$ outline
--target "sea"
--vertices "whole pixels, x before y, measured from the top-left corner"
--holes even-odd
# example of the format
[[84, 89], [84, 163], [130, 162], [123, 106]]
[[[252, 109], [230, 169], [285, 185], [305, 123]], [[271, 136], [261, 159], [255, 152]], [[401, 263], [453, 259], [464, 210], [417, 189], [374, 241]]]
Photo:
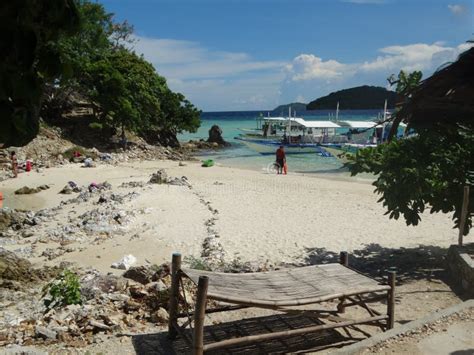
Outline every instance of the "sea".
[[[261, 155], [234, 138], [243, 133], [240, 128], [255, 129], [257, 126], [257, 119], [261, 114], [267, 116], [267, 111], [233, 111], [231, 112], [202, 112], [201, 117], [201, 127], [194, 133], [185, 132], [177, 137], [182, 143], [191, 140], [207, 139], [209, 130], [213, 125], [217, 125], [223, 130], [223, 138], [231, 143], [231, 147], [218, 150], [202, 151], [197, 157], [203, 160], [212, 159], [218, 164], [224, 166], [255, 170], [268, 171], [268, 167], [274, 162], [274, 157], [270, 155]], [[337, 158], [320, 156], [314, 153], [287, 155], [287, 162], [289, 171], [298, 173], [331, 174], [347, 174], [347, 170]], [[376, 119], [382, 110], [340, 110], [339, 115], [339, 120], [362, 120], [366, 121]], [[335, 119], [335, 110], [316, 110], [308, 114], [296, 115], [307, 120], [322, 120]]]

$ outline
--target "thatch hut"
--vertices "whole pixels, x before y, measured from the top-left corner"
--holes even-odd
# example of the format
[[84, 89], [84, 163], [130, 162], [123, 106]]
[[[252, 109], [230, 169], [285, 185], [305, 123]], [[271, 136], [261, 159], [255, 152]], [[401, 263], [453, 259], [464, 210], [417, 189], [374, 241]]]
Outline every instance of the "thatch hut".
[[457, 61], [439, 70], [430, 77], [422, 82], [413, 92], [409, 101], [405, 104], [397, 115], [411, 127], [416, 128], [454, 127], [465, 126], [474, 128], [474, 48], [471, 48], [460, 55]]

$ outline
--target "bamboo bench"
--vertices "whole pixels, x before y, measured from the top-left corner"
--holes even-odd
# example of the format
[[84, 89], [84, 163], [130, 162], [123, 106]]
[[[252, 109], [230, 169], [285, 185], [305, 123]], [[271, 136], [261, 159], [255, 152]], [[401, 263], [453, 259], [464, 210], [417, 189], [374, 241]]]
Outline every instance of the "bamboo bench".
[[[169, 308], [169, 338], [173, 339], [180, 334], [192, 349], [193, 354], [201, 354], [205, 351], [255, 342], [293, 336], [330, 329], [350, 327], [360, 324], [379, 326], [384, 331], [394, 327], [394, 310], [395, 272], [389, 272], [388, 284], [383, 284], [348, 267], [348, 254], [342, 251], [339, 263], [317, 265], [267, 272], [247, 273], [237, 274], [212, 272], [181, 268], [181, 255], [177, 253], [173, 254], [171, 275], [172, 279]], [[303, 328], [229, 339], [204, 345], [204, 319], [206, 313], [234, 310], [248, 307], [264, 308], [282, 312], [311, 312], [314, 316], [333, 322]], [[187, 278], [197, 285], [197, 292], [194, 312], [177, 313], [183, 278]], [[359, 306], [369, 312], [369, 317], [358, 319], [350, 319], [338, 317], [338, 313], [344, 313], [346, 307]], [[301, 310], [293, 307], [315, 304], [338, 299], [337, 310]], [[387, 311], [384, 315], [369, 307], [367, 303], [386, 299]], [[206, 309], [207, 299], [223, 302], [230, 305], [215, 309]], [[185, 329], [193, 323], [192, 338], [185, 333]], [[187, 317], [189, 319], [180, 326], [177, 319]]]

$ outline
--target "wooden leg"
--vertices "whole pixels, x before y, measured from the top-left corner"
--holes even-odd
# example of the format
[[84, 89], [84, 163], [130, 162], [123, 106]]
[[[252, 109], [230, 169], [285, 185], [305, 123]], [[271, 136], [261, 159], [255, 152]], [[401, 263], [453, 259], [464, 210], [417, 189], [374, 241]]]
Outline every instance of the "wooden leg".
[[[346, 252], [344, 251], [340, 253], [340, 264], [344, 266], [348, 267], [349, 263], [348, 260], [348, 252]], [[337, 305], [337, 309], [339, 313], [345, 313], [345, 309], [344, 305], [345, 299], [346, 298], [342, 297], [338, 300], [340, 300], [339, 304]]]
[[169, 303], [169, 318], [168, 335], [170, 339], [175, 339], [178, 334], [176, 330], [174, 325], [177, 324], [177, 320], [179, 299], [179, 286], [181, 262], [181, 253], [173, 253], [172, 257], [171, 274], [171, 285]]
[[206, 305], [207, 297], [208, 281], [209, 281], [207, 276], [199, 276], [196, 304], [196, 307], [194, 317], [193, 344], [193, 355], [203, 355], [204, 339], [204, 324]]
[[392, 329], [394, 326], [394, 319], [395, 297], [395, 289], [396, 273], [395, 271], [391, 271], [389, 272], [389, 276], [388, 283], [389, 281], [390, 290], [388, 290], [387, 305], [387, 313], [388, 317], [387, 324], [387, 329]]

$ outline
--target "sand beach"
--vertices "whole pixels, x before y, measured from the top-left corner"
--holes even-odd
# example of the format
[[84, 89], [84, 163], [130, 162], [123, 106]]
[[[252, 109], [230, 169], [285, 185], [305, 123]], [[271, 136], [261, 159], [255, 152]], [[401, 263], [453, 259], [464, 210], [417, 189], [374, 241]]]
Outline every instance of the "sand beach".
[[[137, 212], [120, 235], [100, 243], [100, 247], [81, 242], [81, 250], [66, 254], [57, 259], [77, 262], [82, 266], [95, 267], [104, 272], [110, 271], [110, 264], [127, 253], [135, 255], [140, 265], [148, 262], [159, 263], [168, 261], [173, 250], [199, 258], [202, 241], [211, 233], [217, 235], [229, 259], [238, 256], [245, 261], [268, 261], [274, 264], [304, 264], [313, 250], [324, 249], [334, 252], [359, 250], [375, 243], [382, 248], [412, 248], [422, 245], [445, 247], [456, 242], [457, 234], [448, 215], [424, 213], [419, 227], [406, 226], [403, 220], [389, 220], [378, 202], [370, 180], [296, 174], [280, 176], [263, 172], [216, 166], [207, 169], [194, 162], [181, 166], [171, 161], [125, 163], [117, 166], [101, 165], [93, 169], [82, 168], [79, 164], [48, 169], [41, 173], [27, 173], [0, 183], [2, 189], [13, 190], [24, 186], [49, 185], [50, 189], [32, 196], [16, 195], [14, 204], [21, 208], [30, 205], [33, 209], [52, 208], [75, 196], [58, 193], [69, 180], [81, 185], [88, 185], [92, 182], [109, 182], [114, 192], [139, 194], [136, 198], [120, 206], [122, 210]], [[65, 205], [55, 218], [35, 228], [33, 239], [38, 239], [52, 228], [58, 228], [93, 206], [96, 200], [79, 205]], [[151, 185], [135, 188], [118, 186], [131, 181], [147, 183], [153, 172], [160, 168], [165, 169], [169, 176], [177, 177], [186, 176], [192, 188], [180, 186]], [[40, 242], [34, 255], [50, 245]], [[212, 231], [205, 223], [213, 219]], [[41, 263], [42, 259], [32, 256], [35, 263]], [[10, 249], [17, 249], [17, 244], [4, 247]], [[31, 240], [26, 238], [21, 243], [30, 244]]]

